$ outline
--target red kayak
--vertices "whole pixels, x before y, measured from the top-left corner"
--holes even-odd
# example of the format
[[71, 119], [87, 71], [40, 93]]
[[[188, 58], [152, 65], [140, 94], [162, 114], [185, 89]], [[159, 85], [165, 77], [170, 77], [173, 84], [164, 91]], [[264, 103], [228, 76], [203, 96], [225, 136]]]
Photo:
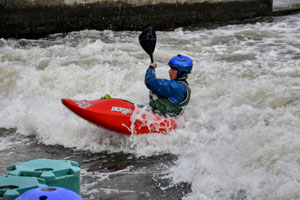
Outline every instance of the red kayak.
[[68, 99], [62, 99], [62, 103], [72, 111], [81, 117], [92, 123], [105, 129], [126, 135], [136, 134], [159, 133], [165, 133], [175, 129], [178, 127], [177, 120], [170, 118], [166, 118], [146, 110], [142, 107], [136, 106], [132, 103], [128, 101], [120, 99], [110, 98], [111, 99], [87, 100], [80, 100], [80, 101]]

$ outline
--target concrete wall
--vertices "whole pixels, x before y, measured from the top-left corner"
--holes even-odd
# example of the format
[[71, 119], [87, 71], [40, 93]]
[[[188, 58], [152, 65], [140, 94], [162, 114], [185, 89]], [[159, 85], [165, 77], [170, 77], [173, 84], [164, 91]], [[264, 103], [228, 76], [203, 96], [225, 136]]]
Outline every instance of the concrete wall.
[[102, 30], [106, 29], [117, 30], [142, 30], [149, 26], [154, 26], [156, 30], [164, 30], [193, 25], [200, 25], [209, 22], [225, 22], [235, 20], [251, 19], [260, 16], [272, 15], [272, 0], [0, 0], [0, 36], [5, 38], [12, 37], [19, 38], [23, 37], [28, 38], [38, 38], [49, 34], [74, 31], [86, 29], [93, 29]]

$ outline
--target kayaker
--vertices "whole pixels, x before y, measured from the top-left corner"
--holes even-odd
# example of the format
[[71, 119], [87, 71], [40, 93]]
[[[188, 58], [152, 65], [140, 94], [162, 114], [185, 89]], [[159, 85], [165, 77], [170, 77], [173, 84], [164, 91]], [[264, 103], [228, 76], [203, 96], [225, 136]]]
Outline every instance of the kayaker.
[[172, 58], [171, 58], [168, 64], [170, 67], [169, 71], [170, 80], [164, 79], [160, 79], [156, 78], [155, 70], [157, 67], [157, 63], [154, 61], [148, 68], [146, 72], [145, 79], [145, 83], [147, 87], [150, 91], [150, 105], [153, 111], [153, 112], [161, 114], [167, 116], [175, 117], [183, 113], [185, 107], [189, 102], [191, 94], [191, 90], [187, 82], [188, 74], [191, 73], [193, 67], [193, 63], [191, 59], [186, 56], [178, 55]]

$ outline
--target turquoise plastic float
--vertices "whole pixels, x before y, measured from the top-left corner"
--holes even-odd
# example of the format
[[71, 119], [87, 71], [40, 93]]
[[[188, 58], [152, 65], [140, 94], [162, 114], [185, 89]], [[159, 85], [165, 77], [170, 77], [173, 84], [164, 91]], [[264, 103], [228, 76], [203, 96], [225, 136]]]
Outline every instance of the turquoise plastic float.
[[80, 169], [77, 162], [64, 160], [39, 159], [34, 160], [21, 163], [17, 163], [10, 165], [6, 168], [8, 175], [21, 176], [39, 177], [45, 179], [47, 186], [54, 186], [66, 188], [71, 190], [79, 194], [80, 194]]
[[27, 177], [7, 176], [0, 176], [0, 200], [13, 200], [23, 193], [29, 190], [40, 187], [44, 187], [47, 186], [44, 179], [33, 177]]
[[16, 200], [83, 200], [83, 198], [81, 196], [74, 192], [70, 190], [64, 188], [56, 187], [40, 187], [42, 188], [38, 188], [30, 190], [26, 192], [19, 196]]

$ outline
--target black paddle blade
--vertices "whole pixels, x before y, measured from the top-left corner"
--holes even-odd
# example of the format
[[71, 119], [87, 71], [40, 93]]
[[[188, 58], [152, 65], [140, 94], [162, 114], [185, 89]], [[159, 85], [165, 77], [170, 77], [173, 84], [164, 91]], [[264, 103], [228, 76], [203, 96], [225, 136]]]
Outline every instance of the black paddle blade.
[[140, 44], [142, 47], [150, 57], [151, 59], [151, 64], [153, 61], [153, 54], [155, 49], [156, 43], [156, 35], [155, 31], [153, 27], [148, 27], [147, 29], [142, 32], [139, 36], [139, 40]]

